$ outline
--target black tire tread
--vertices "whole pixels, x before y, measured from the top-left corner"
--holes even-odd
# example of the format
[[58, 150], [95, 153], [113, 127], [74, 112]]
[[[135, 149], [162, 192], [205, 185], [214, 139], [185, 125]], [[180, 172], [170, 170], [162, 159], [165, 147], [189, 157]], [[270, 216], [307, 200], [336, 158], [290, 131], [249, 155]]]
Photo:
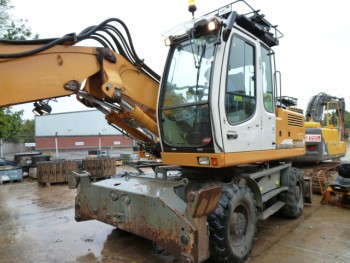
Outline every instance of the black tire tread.
[[[286, 202], [285, 206], [281, 209], [281, 214], [289, 218], [295, 219], [299, 217], [303, 214], [303, 205], [304, 207], [303, 198], [303, 194], [304, 190], [303, 185], [303, 176], [301, 171], [297, 168], [291, 167], [291, 170], [289, 176], [289, 188], [287, 192], [282, 194], [282, 200]], [[301, 200], [298, 200], [295, 193], [298, 181], [300, 186], [299, 188], [301, 192]]]
[[[246, 186], [240, 185], [223, 185], [222, 190], [222, 194], [216, 211], [208, 215], [208, 220], [210, 231], [210, 241], [211, 259], [215, 261], [215, 262], [226, 263], [236, 262], [237, 263], [243, 262], [248, 256], [252, 248], [253, 243], [256, 232], [257, 218], [257, 211], [254, 197], [250, 189]], [[246, 244], [246, 253], [241, 257], [231, 254], [229, 244], [227, 233], [227, 223], [230, 217], [232, 204], [235, 204], [233, 199], [248, 195], [250, 196], [251, 204], [253, 208], [254, 232], [252, 240]]]

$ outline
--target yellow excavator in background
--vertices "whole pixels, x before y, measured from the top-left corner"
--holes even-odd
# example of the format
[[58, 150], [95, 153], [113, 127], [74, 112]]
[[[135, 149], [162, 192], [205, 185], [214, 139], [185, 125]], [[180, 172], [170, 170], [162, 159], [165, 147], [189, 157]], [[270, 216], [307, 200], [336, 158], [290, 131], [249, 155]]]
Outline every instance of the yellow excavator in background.
[[[136, 54], [128, 29], [122, 21], [114, 18], [87, 28], [78, 34], [70, 34], [59, 38], [23, 41], [0, 40], [0, 108], [32, 101], [37, 112], [42, 115], [49, 110], [49, 99], [75, 94], [78, 101], [89, 107], [96, 108], [105, 114], [107, 122], [134, 139], [154, 154], [161, 157], [165, 165], [157, 166], [152, 174], [123, 173], [93, 183], [86, 171], [71, 172], [68, 176], [69, 186], [77, 189], [75, 204], [75, 220], [80, 221], [95, 219], [149, 239], [172, 254], [181, 262], [192, 263], [202, 262], [210, 258], [218, 262], [241, 262], [246, 259], [253, 245], [258, 219], [265, 219], [278, 212], [289, 218], [297, 218], [303, 213], [304, 197], [304, 182], [301, 170], [292, 166], [289, 158], [305, 155], [305, 130], [303, 114], [288, 109], [277, 102], [281, 95], [275, 76], [276, 71], [273, 47], [277, 45], [283, 34], [260, 13], [244, 1], [236, 1], [202, 16], [196, 17], [168, 32], [166, 40], [169, 50], [162, 77], [149, 68]], [[97, 40], [99, 47], [86, 47], [77, 45], [87, 39]], [[189, 10], [193, 15], [197, 6], [190, 0]], [[238, 12], [239, 5], [246, 10]]]
[[[338, 175], [338, 170], [341, 166], [340, 159], [346, 155], [347, 149], [347, 142], [345, 136], [345, 126], [344, 122], [345, 104], [345, 99], [330, 95], [324, 92], [312, 96], [308, 103], [305, 115], [305, 124], [306, 134], [305, 139], [306, 147], [306, 151], [305, 155], [292, 158], [293, 166], [303, 169], [304, 175], [312, 179], [312, 193], [321, 194], [329, 196], [325, 199], [330, 203], [342, 204], [339, 198], [331, 198], [336, 192], [334, 190], [332, 195], [328, 192], [332, 189], [327, 186], [337, 179]], [[289, 98], [289, 109], [302, 112], [296, 108], [297, 98]], [[337, 186], [340, 186], [339, 181]]]
[[305, 141], [306, 143], [306, 151], [305, 155], [293, 158], [293, 162], [314, 163], [330, 160], [338, 161], [346, 155], [347, 148], [347, 144], [345, 140], [345, 128], [344, 124], [345, 102], [344, 98], [340, 98], [326, 94], [325, 92], [321, 92], [310, 99], [307, 106], [305, 123], [306, 133]]
[[346, 155], [347, 149], [347, 142], [345, 136], [345, 122], [344, 118], [345, 108], [345, 99], [329, 95], [328, 93], [322, 92], [310, 98], [307, 109], [305, 125], [306, 129], [306, 153], [304, 156], [296, 157], [294, 161], [295, 165], [303, 169], [305, 174], [312, 177], [313, 186], [312, 191], [315, 193], [321, 193], [323, 197], [321, 202], [341, 206], [350, 207], [350, 183], [349, 179], [350, 175], [344, 171], [348, 164], [340, 162], [340, 159]]

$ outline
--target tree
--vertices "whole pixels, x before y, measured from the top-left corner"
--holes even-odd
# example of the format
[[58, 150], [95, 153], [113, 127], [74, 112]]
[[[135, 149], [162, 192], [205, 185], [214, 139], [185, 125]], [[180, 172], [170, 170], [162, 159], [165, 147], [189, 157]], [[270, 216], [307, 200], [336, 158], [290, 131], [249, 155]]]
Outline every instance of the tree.
[[[19, 111], [13, 112], [10, 107], [6, 108], [0, 108], [0, 138], [4, 139], [7, 142], [19, 143], [20, 142], [30, 142], [34, 140], [34, 120], [22, 120], [23, 111]], [[11, 4], [10, 0], [0, 0], [0, 38], [11, 40], [23, 40], [33, 38], [38, 38], [38, 34], [34, 35], [33, 34], [30, 28], [26, 25], [27, 21], [22, 19], [18, 20], [11, 19], [10, 12], [14, 8]]]
[[25, 24], [26, 21], [27, 23], [27, 20], [19, 19], [21, 20], [14, 21], [13, 20], [7, 29], [7, 31], [3, 36], [4, 39], [15, 40], [23, 40], [31, 38], [36, 38], [37, 40], [38, 36], [37, 33], [34, 37], [30, 29]]
[[22, 124], [21, 129], [21, 133], [20, 137], [22, 142], [34, 142], [35, 140], [35, 122], [32, 118], [31, 120], [25, 120]]
[[10, 20], [9, 12], [11, 8], [14, 8], [10, 5], [10, 1], [8, 0], [0, 0], [0, 35], [3, 35], [4, 32], [6, 32], [6, 26]]
[[12, 112], [10, 108], [3, 108], [5, 109], [0, 109], [0, 128], [2, 139], [7, 142], [18, 143], [22, 141], [21, 137], [22, 123], [22, 119], [23, 111], [13, 112]]
[[11, 5], [11, 4], [10, 0], [0, 0], [0, 38], [4, 39], [13, 40], [38, 39], [38, 34], [33, 34], [31, 30], [27, 25], [28, 20], [18, 19], [20, 20], [15, 20], [11, 19], [10, 12], [15, 7]]

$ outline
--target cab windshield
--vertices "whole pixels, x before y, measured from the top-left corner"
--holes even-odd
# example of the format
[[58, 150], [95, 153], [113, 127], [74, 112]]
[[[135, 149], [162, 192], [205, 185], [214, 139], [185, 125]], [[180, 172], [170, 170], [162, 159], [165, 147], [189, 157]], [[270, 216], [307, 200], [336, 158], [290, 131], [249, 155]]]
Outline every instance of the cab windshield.
[[209, 35], [197, 38], [193, 38], [176, 44], [168, 61], [169, 65], [167, 73], [164, 80], [165, 88], [162, 96], [161, 121], [163, 142], [172, 147], [204, 146], [209, 144], [212, 140], [208, 101], [210, 90], [210, 79], [214, 53], [215, 41], [217, 37]]

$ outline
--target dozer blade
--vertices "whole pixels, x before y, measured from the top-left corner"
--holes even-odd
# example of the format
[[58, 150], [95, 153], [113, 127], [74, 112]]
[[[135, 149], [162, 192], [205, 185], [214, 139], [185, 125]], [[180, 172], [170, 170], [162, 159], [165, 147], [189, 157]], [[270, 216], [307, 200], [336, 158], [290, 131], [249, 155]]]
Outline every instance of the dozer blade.
[[207, 222], [207, 215], [216, 209], [221, 193], [221, 186], [194, 191], [190, 191], [187, 195], [187, 204], [174, 191], [183, 191], [188, 179], [176, 180], [168, 180], [152, 178], [143, 178], [128, 175], [120, 178], [113, 178], [93, 183], [90, 182], [90, 175], [86, 172], [73, 172], [68, 175], [71, 188], [78, 187], [76, 199], [76, 220], [81, 221], [95, 219], [151, 240], [169, 252], [181, 262], [192, 263], [201, 262], [209, 258], [209, 232]]

